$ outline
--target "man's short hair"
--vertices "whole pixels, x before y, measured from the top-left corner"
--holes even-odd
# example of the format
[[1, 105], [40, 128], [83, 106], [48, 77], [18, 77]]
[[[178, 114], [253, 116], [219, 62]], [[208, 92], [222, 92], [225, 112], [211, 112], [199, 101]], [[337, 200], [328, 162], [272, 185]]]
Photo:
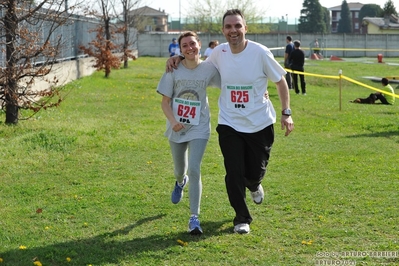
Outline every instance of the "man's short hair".
[[235, 15], [237, 15], [240, 16], [243, 20], [245, 24], [245, 19], [243, 14], [241, 10], [237, 9], [230, 9], [228, 10], [227, 10], [223, 16], [222, 24], [224, 27], [224, 21], [226, 16]]
[[300, 41], [299, 40], [295, 40], [294, 43], [295, 48], [296, 47], [300, 47]]
[[382, 78], [381, 81], [381, 83], [385, 86], [389, 84], [389, 82], [387, 78]]
[[292, 38], [289, 34], [286, 38], [287, 40], [292, 41]]

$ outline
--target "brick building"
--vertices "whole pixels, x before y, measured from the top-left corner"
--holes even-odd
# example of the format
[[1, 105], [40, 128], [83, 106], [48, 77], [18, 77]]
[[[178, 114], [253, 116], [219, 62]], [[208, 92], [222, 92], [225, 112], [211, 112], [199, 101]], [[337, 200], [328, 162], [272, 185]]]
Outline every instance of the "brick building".
[[[352, 33], [355, 34], [359, 34], [361, 33], [362, 23], [359, 19], [359, 13], [364, 4], [362, 4], [358, 2], [354, 2], [352, 3], [348, 3], [348, 6], [351, 14], [352, 24]], [[333, 7], [327, 9], [331, 11], [331, 32], [333, 33], [337, 33], [339, 21], [341, 18], [341, 5]]]

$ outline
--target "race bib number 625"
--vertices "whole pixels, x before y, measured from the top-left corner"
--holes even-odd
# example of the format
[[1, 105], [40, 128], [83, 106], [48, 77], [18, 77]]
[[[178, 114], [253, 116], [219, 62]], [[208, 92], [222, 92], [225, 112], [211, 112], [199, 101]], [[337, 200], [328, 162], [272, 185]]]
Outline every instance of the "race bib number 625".
[[254, 99], [253, 86], [251, 85], [228, 85], [226, 86], [227, 90], [227, 102], [228, 108], [239, 109], [249, 109], [253, 108], [254, 104]]

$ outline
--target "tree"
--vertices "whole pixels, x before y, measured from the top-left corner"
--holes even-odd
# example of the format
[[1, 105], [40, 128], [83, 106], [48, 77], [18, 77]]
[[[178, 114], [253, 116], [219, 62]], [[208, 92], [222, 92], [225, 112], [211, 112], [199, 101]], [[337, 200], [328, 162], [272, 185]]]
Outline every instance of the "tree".
[[383, 12], [382, 8], [379, 5], [375, 4], [366, 4], [360, 9], [359, 14], [359, 21], [363, 21], [363, 18], [366, 17], [377, 17], [382, 16]]
[[132, 54], [132, 49], [129, 49], [129, 45], [131, 45], [130, 38], [130, 34], [131, 34], [130, 30], [131, 24], [133, 24], [135, 17], [131, 17], [130, 18], [129, 13], [133, 8], [139, 4], [140, 0], [120, 0], [122, 5], [123, 10], [122, 12], [123, 18], [122, 23], [123, 21], [123, 26], [122, 30], [124, 39], [123, 46], [123, 56], [122, 60], [124, 61], [124, 68], [128, 68], [128, 59], [131, 58], [134, 60], [137, 58]]
[[222, 26], [222, 15], [229, 9], [235, 8], [239, 9], [243, 12], [248, 28], [248, 32], [253, 33], [266, 33], [270, 31], [270, 23], [260, 23], [262, 15], [265, 12], [257, 7], [254, 0], [227, 0], [226, 2], [222, 1], [206, 0], [202, 0], [193, 2], [185, 24], [185, 30], [192, 30], [209, 33], [220, 33]]
[[352, 24], [351, 13], [349, 9], [349, 7], [346, 1], [347, 0], [345, 0], [342, 2], [341, 9], [341, 17], [338, 23], [338, 27], [337, 32], [340, 33], [351, 33], [352, 31]]
[[325, 17], [323, 9], [318, 0], [304, 0], [303, 5], [303, 9], [301, 10], [298, 27], [298, 32], [301, 33], [322, 33], [320, 34], [326, 33], [326, 28]]
[[[62, 100], [59, 93], [61, 89], [54, 87], [57, 83], [57, 78], [49, 81], [50, 87], [37, 90], [33, 90], [32, 86], [37, 78], [43, 78], [50, 73], [61, 51], [63, 43], [62, 35], [56, 35], [57, 29], [66, 24], [73, 10], [77, 6], [67, 7], [64, 0], [44, 0], [38, 1], [10, 0], [2, 0], [0, 3], [0, 11], [4, 14], [0, 19], [0, 32], [4, 35], [0, 35], [0, 46], [5, 53], [5, 61], [0, 73], [0, 101], [1, 107], [6, 113], [5, 124], [17, 124], [20, 118], [20, 110], [24, 109], [31, 110], [35, 113], [42, 109], [59, 105]], [[34, 63], [40, 60], [40, 64]]]
[[89, 43], [89, 47], [81, 46], [80, 45], [80, 49], [90, 56], [94, 57], [95, 63], [93, 66], [99, 71], [104, 70], [106, 79], [108, 78], [111, 72], [111, 69], [119, 69], [121, 64], [120, 58], [112, 54], [112, 50], [115, 50], [118, 46], [113, 43], [110, 39], [114, 36], [111, 32], [108, 38], [105, 32], [105, 28], [103, 26], [99, 26], [95, 29], [91, 31], [96, 32], [96, 38]]
[[331, 31], [331, 25], [330, 12], [327, 7], [322, 7], [323, 11], [323, 20], [326, 26], [326, 33], [330, 33]]
[[397, 16], [398, 14], [398, 12], [397, 12], [393, 2], [391, 1], [393, 0], [388, 0], [385, 4], [383, 10], [383, 15], [386, 16], [394, 15]]
[[222, 1], [203, 0], [201, 1], [195, 1], [187, 16], [187, 20], [185, 24], [185, 30], [191, 30], [209, 33], [220, 33], [222, 26], [222, 15], [226, 9], [222, 5]]
[[111, 42], [116, 33], [120, 33], [124, 30], [116, 27], [111, 23], [111, 19], [116, 19], [117, 16], [111, 11], [115, 9], [115, 0], [98, 0], [99, 12], [95, 7], [87, 9], [87, 14], [101, 19], [102, 23], [98, 28], [92, 31], [97, 31], [96, 39], [90, 42], [89, 47], [81, 46], [79, 48], [89, 55], [95, 57], [95, 63], [93, 66], [98, 70], [104, 70], [106, 78], [108, 78], [111, 72], [111, 69], [120, 69], [120, 60], [117, 56], [113, 54], [113, 50], [116, 50], [118, 47], [115, 43]]

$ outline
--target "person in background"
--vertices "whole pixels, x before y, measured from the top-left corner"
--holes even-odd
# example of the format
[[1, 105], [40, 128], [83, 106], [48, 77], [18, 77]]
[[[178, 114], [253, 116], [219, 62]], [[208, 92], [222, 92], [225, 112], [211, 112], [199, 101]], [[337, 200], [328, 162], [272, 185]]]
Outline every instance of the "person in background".
[[202, 190], [201, 173], [200, 169], [203, 156], [208, 141], [210, 136], [210, 114], [206, 88], [209, 86], [221, 87], [220, 75], [214, 65], [200, 60], [199, 52], [201, 45], [198, 35], [194, 32], [190, 31], [181, 34], [178, 41], [181, 49], [182, 54], [185, 58], [181, 67], [172, 73], [164, 73], [157, 87], [157, 92], [162, 95], [162, 109], [167, 119], [167, 128], [165, 134], [169, 141], [174, 164], [174, 173], [176, 181], [171, 197], [172, 203], [176, 204], [180, 202], [183, 196], [183, 190], [190, 179], [189, 194], [191, 215], [189, 219], [188, 228], [189, 233], [193, 235], [203, 234], [199, 219], [200, 207]]
[[[300, 48], [300, 40], [296, 40], [292, 43], [294, 43], [294, 49], [291, 53], [289, 58], [290, 64], [290, 68], [295, 71], [299, 71], [304, 72], [305, 54]], [[306, 95], [306, 86], [305, 77], [303, 74], [299, 74], [301, 87], [301, 91], [303, 95]], [[293, 80], [293, 84], [296, 94], [300, 93], [298, 85], [298, 74], [296, 73], [292, 73]]]
[[[286, 68], [290, 68], [290, 64], [289, 57], [291, 53], [294, 49], [292, 41], [292, 37], [288, 35], [286, 38], [286, 42], [287, 44], [285, 49], [284, 60], [284, 67]], [[286, 81], [288, 85], [288, 88], [291, 89], [293, 88], [292, 81], [291, 73], [287, 71], [286, 76]]]
[[[248, 189], [253, 202], [260, 205], [264, 199], [264, 191], [261, 183], [265, 175], [274, 139], [274, 124], [276, 120], [276, 113], [270, 100], [265, 97], [269, 80], [273, 81], [276, 85], [282, 109], [281, 116], [281, 126], [287, 137], [295, 127], [291, 115], [289, 90], [284, 77], [287, 71], [277, 62], [269, 49], [261, 44], [245, 39], [247, 27], [243, 13], [237, 9], [226, 10], [222, 20], [222, 30], [227, 42], [216, 46], [211, 55], [205, 62], [210, 62], [218, 69], [222, 79], [222, 88], [218, 103], [219, 111], [217, 131], [219, 135], [219, 144], [224, 158], [225, 174], [225, 183], [229, 201], [235, 212], [235, 216], [233, 220], [234, 232], [241, 234], [249, 233], [252, 220], [246, 201], [246, 190]], [[172, 71], [182, 59], [178, 57], [172, 57], [167, 60], [167, 70]]]
[[[366, 98], [358, 98], [350, 102], [359, 103], [369, 104], [373, 104], [378, 100], [380, 100], [381, 104], [389, 105], [393, 105], [395, 102], [395, 98], [393, 95], [381, 93], [382, 92], [375, 92], [377, 93], [372, 93]], [[381, 81], [383, 88], [382, 90], [395, 95], [394, 90], [390, 84], [389, 85], [389, 80], [386, 78], [382, 78]]]
[[318, 56], [320, 53], [320, 48], [319, 44], [318, 39], [315, 39], [315, 40], [313, 44], [313, 48], [314, 54], [315, 52]]
[[204, 60], [206, 60], [211, 54], [214, 48], [218, 45], [219, 45], [219, 44], [218, 40], [213, 40], [211, 41], [210, 41], [207, 49], [205, 50], [204, 55]]
[[169, 55], [172, 56], [176, 55], [180, 55], [180, 48], [176, 38], [173, 38], [171, 43], [170, 44], [168, 49], [169, 51]]

